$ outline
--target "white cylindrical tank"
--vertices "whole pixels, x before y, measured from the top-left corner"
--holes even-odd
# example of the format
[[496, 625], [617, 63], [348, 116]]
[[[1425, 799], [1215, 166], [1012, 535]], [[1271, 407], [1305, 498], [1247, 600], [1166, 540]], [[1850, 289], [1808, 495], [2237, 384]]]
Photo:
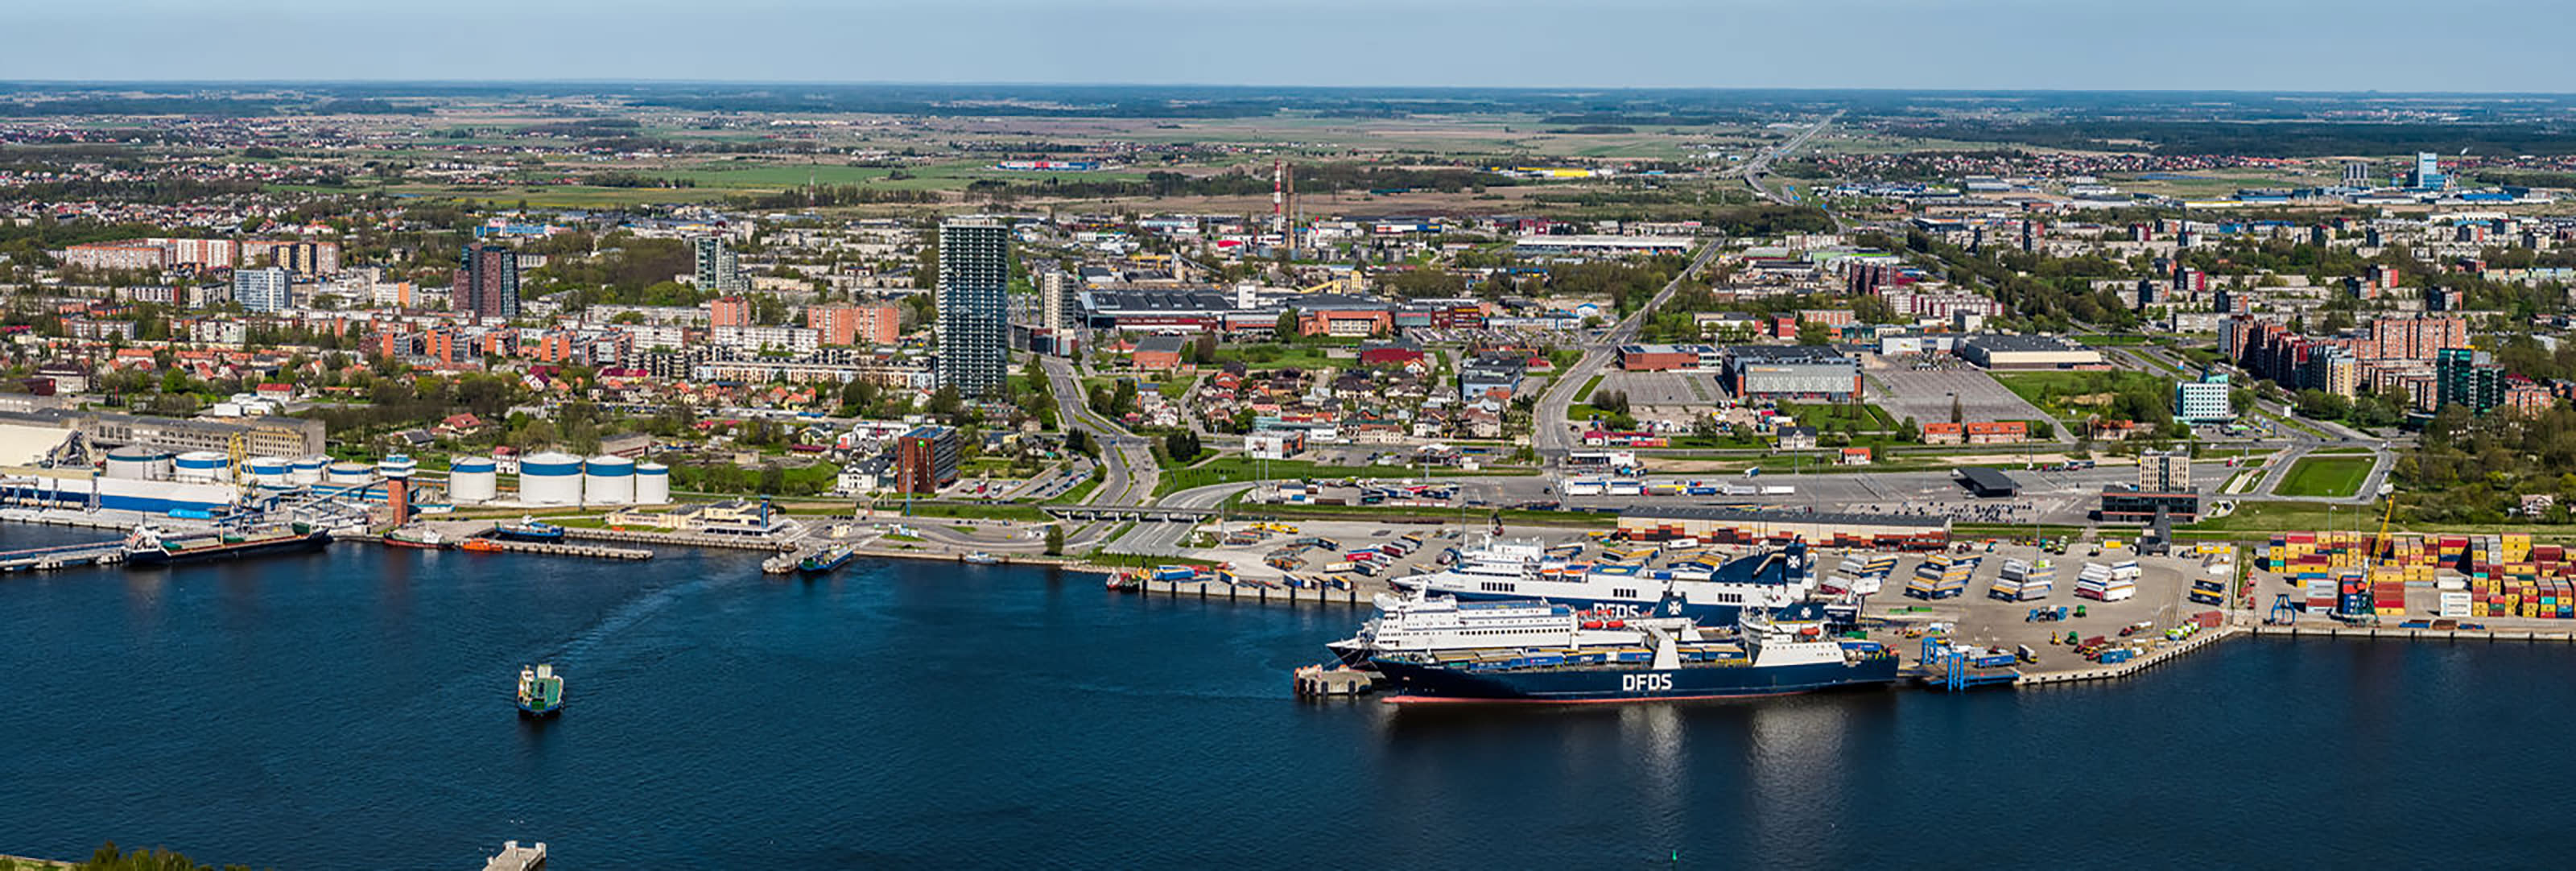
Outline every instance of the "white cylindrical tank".
[[105, 477], [123, 480], [166, 480], [171, 476], [172, 458], [167, 452], [139, 446], [128, 446], [113, 450], [106, 456]]
[[226, 455], [215, 451], [189, 451], [177, 455], [174, 460], [173, 479], [184, 482], [202, 483], [226, 480], [228, 459]]
[[323, 471], [323, 482], [330, 485], [342, 486], [363, 484], [373, 477], [374, 467], [367, 464], [354, 462], [336, 462], [328, 465]]
[[580, 505], [582, 493], [582, 460], [572, 455], [550, 451], [527, 456], [520, 463], [520, 502], [533, 505]]
[[291, 464], [287, 459], [275, 457], [254, 457], [247, 462], [248, 470], [252, 483], [263, 486], [285, 486], [289, 481]]
[[669, 468], [663, 464], [647, 461], [635, 465], [634, 501], [638, 504], [666, 504], [670, 502], [670, 483]]
[[635, 500], [635, 462], [626, 458], [609, 455], [603, 455], [588, 459], [584, 476], [584, 503], [592, 505], [611, 505], [632, 504]]
[[296, 459], [291, 463], [289, 473], [289, 483], [300, 485], [312, 485], [322, 483], [327, 462], [326, 458], [318, 456]]
[[392, 454], [380, 461], [376, 467], [377, 474], [387, 478], [410, 478], [417, 469], [417, 461], [403, 454]]
[[455, 460], [450, 469], [448, 492], [450, 501], [459, 504], [477, 504], [492, 501], [497, 497], [497, 463], [490, 458], [468, 457]]

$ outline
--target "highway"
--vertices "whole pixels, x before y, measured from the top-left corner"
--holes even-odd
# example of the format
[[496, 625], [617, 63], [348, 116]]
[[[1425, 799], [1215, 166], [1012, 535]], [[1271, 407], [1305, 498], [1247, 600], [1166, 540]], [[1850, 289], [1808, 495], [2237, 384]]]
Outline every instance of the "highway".
[[1098, 444], [1105, 475], [1102, 484], [1084, 500], [1084, 504], [1131, 506], [1151, 504], [1159, 470], [1147, 441], [1088, 408], [1086, 395], [1070, 361], [1054, 356], [1042, 356], [1042, 365], [1049, 377], [1052, 392], [1058, 404], [1059, 426], [1081, 428]]
[[1691, 262], [1644, 305], [1604, 333], [1576, 364], [1552, 381], [1537, 403], [1534, 417], [1532, 444], [1544, 463], [1561, 457], [1577, 444], [1569, 419], [1570, 409], [1576, 394], [1593, 376], [1605, 373], [1619, 346], [1630, 342], [1651, 314], [1672, 296], [1684, 279], [1702, 269], [1720, 251], [1717, 242], [1711, 241], [1703, 246]]
[[1773, 192], [1764, 184], [1762, 177], [1774, 162], [1799, 148], [1843, 115], [1843, 110], [1838, 110], [1786, 142], [1762, 153], [1730, 173], [1744, 178], [1750, 187], [1763, 199], [1786, 206], [1792, 202], [1790, 198]]

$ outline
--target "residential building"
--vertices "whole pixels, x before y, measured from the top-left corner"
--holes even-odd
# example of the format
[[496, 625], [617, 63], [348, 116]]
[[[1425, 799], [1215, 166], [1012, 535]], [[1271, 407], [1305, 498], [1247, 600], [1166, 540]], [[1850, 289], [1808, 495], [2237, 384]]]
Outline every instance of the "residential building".
[[1010, 253], [1009, 229], [997, 220], [985, 218], [955, 218], [943, 223], [940, 230], [937, 307], [938, 371], [942, 383], [969, 397], [979, 397], [1001, 390], [1008, 372], [1007, 288]]
[[752, 315], [751, 304], [748, 298], [740, 295], [729, 295], [710, 299], [706, 304], [711, 326], [720, 328], [727, 327], [743, 327], [752, 325]]
[[454, 310], [485, 318], [512, 319], [519, 315], [519, 271], [516, 251], [499, 245], [472, 243], [464, 246], [461, 267], [455, 272], [451, 290], [451, 305]]
[[2141, 493], [2170, 493], [2191, 492], [2191, 460], [2188, 452], [2147, 450], [2139, 455], [2137, 487]]
[[896, 304], [883, 302], [864, 303], [833, 303], [807, 307], [807, 327], [819, 332], [821, 344], [848, 346], [854, 345], [875, 346], [894, 345], [900, 340], [901, 310]]
[[741, 274], [737, 256], [723, 236], [707, 235], [690, 238], [696, 284], [702, 290], [719, 293], [732, 293], [744, 290], [746, 285]]
[[254, 312], [273, 312], [287, 309], [291, 304], [290, 275], [287, 269], [273, 267], [257, 269], [243, 269], [235, 271], [233, 284], [235, 300], [248, 310]]
[[2457, 404], [2466, 406], [2472, 412], [2482, 413], [2504, 403], [2504, 379], [2501, 366], [2492, 361], [2487, 352], [2462, 347], [2441, 349], [2436, 355], [2436, 410]]
[[898, 492], [920, 495], [935, 495], [940, 488], [957, 480], [961, 449], [958, 435], [952, 427], [921, 426], [898, 438], [896, 455], [896, 488]]
[[2189, 423], [2227, 422], [2235, 418], [2232, 406], [2232, 386], [2227, 375], [2223, 373], [2206, 373], [2198, 381], [2184, 381], [2177, 383], [2174, 404], [2174, 415], [2176, 419]]

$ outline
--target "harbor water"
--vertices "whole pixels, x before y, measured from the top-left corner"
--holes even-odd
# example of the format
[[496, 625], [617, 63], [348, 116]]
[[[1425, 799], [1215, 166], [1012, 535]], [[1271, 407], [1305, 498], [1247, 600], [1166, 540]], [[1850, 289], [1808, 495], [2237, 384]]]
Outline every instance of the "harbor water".
[[[1356, 610], [1139, 597], [1038, 569], [862, 560], [816, 580], [763, 578], [755, 554], [669, 550], [642, 564], [341, 545], [319, 554], [143, 571], [88, 569], [0, 577], [0, 696], [10, 700], [0, 742], [0, 853], [82, 858], [102, 842], [167, 846], [206, 861], [288, 869], [467, 869], [508, 839], [547, 842], [563, 868], [1636, 868], [2061, 867], [2070, 856], [2109, 866], [2555, 866], [2558, 843], [2506, 822], [2563, 817], [2576, 760], [2551, 750], [2576, 697], [2576, 648], [2519, 644], [2235, 640], [2127, 682], [1959, 696], [1893, 691], [1667, 706], [1394, 709], [1374, 701], [1305, 703], [1290, 699], [1288, 675], [1361, 616]], [[522, 722], [511, 705], [519, 668], [556, 663], [568, 703], [559, 721]], [[98, 533], [0, 525], [7, 548], [98, 538]]]

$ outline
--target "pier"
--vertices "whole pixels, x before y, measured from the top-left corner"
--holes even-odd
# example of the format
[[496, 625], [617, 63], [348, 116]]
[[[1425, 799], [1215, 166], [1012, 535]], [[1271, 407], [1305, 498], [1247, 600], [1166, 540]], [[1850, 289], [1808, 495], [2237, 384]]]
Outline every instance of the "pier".
[[548, 857], [548, 846], [542, 841], [529, 846], [524, 846], [514, 840], [507, 841], [499, 854], [489, 858], [484, 867], [484, 871], [539, 871], [544, 868]]
[[47, 570], [84, 566], [117, 564], [123, 561], [123, 544], [119, 541], [0, 552], [0, 573]]
[[2376, 626], [2329, 623], [2301, 625], [2294, 623], [2285, 625], [2256, 625], [2246, 629], [2253, 635], [2266, 636], [2383, 639], [2407, 640], [2504, 641], [2534, 643], [2576, 643], [2576, 631], [2544, 631], [2533, 629], [2443, 629]]
[[653, 551], [635, 548], [620, 548], [595, 545], [529, 542], [500, 540], [495, 542], [505, 553], [522, 553], [636, 561], [648, 560], [654, 557]]
[[798, 546], [791, 540], [763, 537], [722, 535], [718, 534], [599, 529], [567, 526], [564, 530], [567, 539], [675, 546], [703, 547], [766, 551], [794, 551]]
[[1310, 665], [1297, 669], [1293, 676], [1293, 688], [1296, 695], [1302, 698], [1354, 697], [1375, 691], [1378, 678], [1374, 673], [1338, 666]]
[[1362, 596], [1356, 586], [1347, 589], [1306, 588], [1282, 586], [1277, 587], [1237, 584], [1216, 580], [1171, 581], [1131, 580], [1115, 587], [1149, 596], [1190, 597], [1206, 599], [1250, 600], [1264, 603], [1303, 604], [1350, 606], [1373, 606], [1373, 600]]
[[2016, 687], [2048, 685], [2123, 678], [2207, 647], [2245, 630], [2232, 624], [2204, 630], [2182, 641], [2162, 646], [2119, 664], [2068, 670], [2021, 674], [2012, 684]]

